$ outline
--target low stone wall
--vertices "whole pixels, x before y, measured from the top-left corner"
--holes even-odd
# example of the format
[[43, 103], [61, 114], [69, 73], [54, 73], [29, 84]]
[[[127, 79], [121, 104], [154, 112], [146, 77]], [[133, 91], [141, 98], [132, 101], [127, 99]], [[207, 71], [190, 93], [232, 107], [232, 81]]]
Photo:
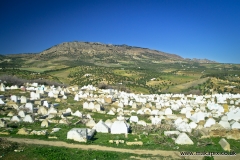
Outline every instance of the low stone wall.
[[5, 135], [9, 135], [11, 133], [7, 132], [0, 132], [0, 134]]
[[49, 136], [48, 139], [59, 139], [55, 136]]
[[123, 145], [124, 141], [125, 140], [109, 140], [109, 143], [113, 143], [111, 144], [116, 143], [118, 145], [120, 143], [122, 143]]
[[[240, 130], [236, 129], [229, 130], [217, 129], [215, 130], [208, 131], [210, 132], [208, 134], [204, 134], [201, 138], [217, 137], [224, 137], [228, 139], [232, 139], [239, 140], [240, 138]], [[202, 133], [201, 131], [200, 133]]]
[[143, 142], [141, 141], [138, 141], [134, 142], [126, 142], [127, 145], [138, 145], [142, 146], [143, 144]]

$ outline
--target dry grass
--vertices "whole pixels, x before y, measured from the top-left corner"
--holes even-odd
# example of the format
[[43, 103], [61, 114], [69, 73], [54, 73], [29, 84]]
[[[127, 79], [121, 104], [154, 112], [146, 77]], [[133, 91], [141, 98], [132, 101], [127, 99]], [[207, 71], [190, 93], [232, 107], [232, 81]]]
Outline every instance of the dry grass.
[[201, 84], [207, 81], [209, 78], [205, 78], [197, 80], [196, 80], [182, 84], [177, 85], [170, 87], [168, 91], [171, 92], [179, 92], [184, 89], [191, 88], [189, 87], [198, 86], [196, 85]]
[[112, 72], [117, 75], [129, 77], [134, 78], [139, 78], [139, 73], [134, 71], [131, 71], [131, 74], [129, 70], [121, 70], [117, 69]]

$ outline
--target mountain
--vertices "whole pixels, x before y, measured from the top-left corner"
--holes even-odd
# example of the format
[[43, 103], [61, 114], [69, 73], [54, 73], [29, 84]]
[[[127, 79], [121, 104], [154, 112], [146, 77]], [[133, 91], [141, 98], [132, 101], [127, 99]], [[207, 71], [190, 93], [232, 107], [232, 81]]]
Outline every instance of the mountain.
[[218, 62], [206, 59], [199, 59], [195, 58], [191, 59], [187, 58], [186, 60], [190, 62], [191, 60], [191, 62], [204, 63], [216, 63]]
[[147, 58], [153, 58], [159, 60], [159, 61], [168, 60], [174, 61], [183, 60], [183, 58], [179, 56], [174, 54], [170, 54], [155, 50], [153, 50], [146, 48], [136, 47], [125, 45], [115, 45], [98, 43], [86, 42], [65, 42], [47, 49], [40, 53], [40, 57], [48, 56], [52, 57], [57, 56], [55, 57], [64, 56], [74, 56], [76, 59], [76, 56], [80, 58], [85, 58], [89, 57], [94, 58], [98, 58], [100, 57], [106, 59], [111, 59], [113, 60], [117, 58], [119, 61], [119, 58], [122, 59], [128, 58], [128, 60], [132, 59]]
[[39, 54], [39, 57], [44, 58], [64, 57], [68, 57], [68, 59], [81, 60], [89, 61], [91, 58], [91, 62], [103, 61], [107, 63], [116, 63], [119, 61], [131, 61], [142, 60], [167, 62], [188, 61], [192, 61], [206, 63], [210, 62], [212, 63], [213, 61], [206, 60], [202, 60], [194, 59], [195, 60], [186, 59], [182, 58], [182, 57], [175, 54], [171, 54], [155, 50], [151, 50], [151, 49], [132, 46], [124, 45], [117, 45], [107, 44], [88, 42], [66, 42], [54, 46], [45, 50]]
[[126, 67], [126, 66], [135, 68], [140, 67], [151, 68], [153, 64], [157, 64], [161, 63], [163, 64], [182, 63], [217, 63], [206, 59], [185, 59], [180, 56], [175, 54], [171, 54], [160, 51], [144, 48], [126, 45], [118, 45], [106, 44], [90, 42], [79, 42], [75, 41], [73, 42], [67, 42], [56, 45], [49, 48], [39, 53], [35, 53], [23, 54], [25, 53], [18, 54], [6, 55], [0, 58], [0, 68], [10, 67], [15, 68], [20, 68], [18, 67], [27, 68], [31, 67], [38, 68], [44, 68], [48, 70], [52, 70], [62, 68], [73, 67], [83, 65], [107, 66], [108, 67]]

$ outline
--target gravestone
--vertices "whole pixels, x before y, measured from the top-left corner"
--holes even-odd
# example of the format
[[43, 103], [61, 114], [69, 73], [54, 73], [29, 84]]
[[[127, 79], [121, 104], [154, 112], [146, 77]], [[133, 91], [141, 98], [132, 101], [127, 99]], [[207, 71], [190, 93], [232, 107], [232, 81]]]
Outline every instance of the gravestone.
[[179, 135], [175, 141], [176, 144], [185, 145], [193, 145], [194, 143], [193, 142], [186, 133], [183, 133], [179, 134]]
[[27, 103], [27, 98], [25, 96], [21, 96], [20, 104], [21, 103]]

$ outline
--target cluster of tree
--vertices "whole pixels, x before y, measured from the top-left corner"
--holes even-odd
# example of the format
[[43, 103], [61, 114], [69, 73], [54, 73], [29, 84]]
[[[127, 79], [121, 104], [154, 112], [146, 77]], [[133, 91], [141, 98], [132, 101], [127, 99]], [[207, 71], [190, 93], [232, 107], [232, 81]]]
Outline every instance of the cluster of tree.
[[[123, 71], [123, 75], [121, 72], [115, 72], [116, 68], [117, 69], [121, 70], [121, 68], [99, 67], [101, 66], [78, 66], [80, 67], [73, 68], [68, 76], [68, 78], [72, 79], [70, 83], [70, 84], [79, 85], [84, 85], [91, 84], [96, 85], [102, 82], [104, 82], [108, 85], [116, 86], [116, 85], [120, 84], [124, 85], [128, 88], [144, 88], [148, 90], [148, 93], [159, 94], [163, 88], [167, 89], [171, 86], [175, 85], [178, 83], [173, 83], [172, 81], [165, 78], [163, 78], [163, 76], [167, 77], [168, 75], [172, 75], [175, 73], [169, 72], [171, 73], [157, 72], [154, 70], [144, 69], [140, 70], [136, 68], [127, 69]], [[151, 81], [152, 78], [156, 78], [156, 81], [162, 80], [162, 82], [160, 82], [154, 85], [149, 84], [148, 86], [147, 82]], [[88, 75], [90, 76], [85, 76]]]
[[31, 80], [27, 79], [23, 79], [16, 76], [10, 75], [1, 75], [0, 78], [1, 82], [5, 84], [6, 86], [10, 86], [15, 85], [19, 86], [19, 87], [25, 84], [26, 83], [34, 83], [32, 82], [38, 83], [43, 85], [47, 85], [62, 86], [66, 86], [62, 84], [55, 81], [52, 81], [44, 79], [35, 79]]

